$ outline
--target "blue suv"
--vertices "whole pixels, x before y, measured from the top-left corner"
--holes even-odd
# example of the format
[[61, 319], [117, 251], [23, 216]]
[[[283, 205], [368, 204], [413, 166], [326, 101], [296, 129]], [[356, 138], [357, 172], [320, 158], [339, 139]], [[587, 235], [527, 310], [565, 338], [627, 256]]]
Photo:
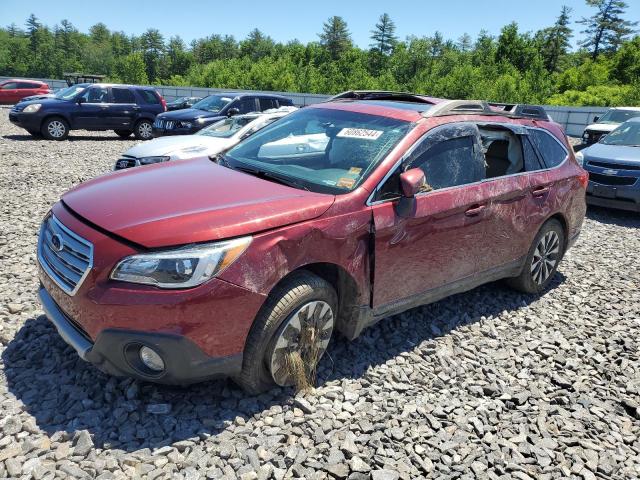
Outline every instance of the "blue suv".
[[139, 139], [144, 140], [152, 138], [152, 126], [157, 114], [166, 111], [166, 102], [156, 90], [150, 87], [110, 84], [77, 84], [58, 92], [53, 98], [41, 99], [18, 103], [10, 110], [9, 119], [12, 123], [27, 130], [31, 134], [35, 136], [41, 135], [50, 140], [64, 140], [71, 130], [81, 129], [93, 131], [112, 130], [123, 139], [133, 134]]

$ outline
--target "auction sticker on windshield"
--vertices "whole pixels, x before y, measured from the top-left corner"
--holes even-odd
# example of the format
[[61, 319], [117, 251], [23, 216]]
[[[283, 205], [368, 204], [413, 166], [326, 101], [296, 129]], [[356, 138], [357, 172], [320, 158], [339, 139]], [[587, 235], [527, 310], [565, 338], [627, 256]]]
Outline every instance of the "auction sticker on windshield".
[[376, 140], [382, 135], [383, 131], [366, 129], [350, 128], [344, 128], [335, 136], [342, 138], [356, 138], [370, 140]]

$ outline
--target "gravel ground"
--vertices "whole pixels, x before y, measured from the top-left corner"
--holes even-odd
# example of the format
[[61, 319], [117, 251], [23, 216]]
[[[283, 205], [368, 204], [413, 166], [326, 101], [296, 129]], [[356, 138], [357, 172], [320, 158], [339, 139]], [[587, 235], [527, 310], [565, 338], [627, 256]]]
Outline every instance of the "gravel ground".
[[354, 342], [334, 341], [320, 368], [320, 387], [312, 394], [294, 396], [290, 389], [281, 389], [256, 397], [246, 396], [230, 382], [219, 381], [186, 388], [173, 388], [111, 378], [82, 362], [45, 319], [36, 299], [35, 249], [38, 226], [50, 205], [71, 185], [108, 171], [120, 153], [135, 143], [108, 133], [73, 133], [68, 142], [34, 140], [7, 122], [7, 109], [0, 109], [0, 404], [0, 478], [238, 478], [242, 480], [280, 478], [414, 479], [418, 478], [615, 479], [640, 478], [640, 369], [638, 328], [640, 321], [640, 215], [597, 209], [590, 210], [579, 243], [569, 252], [551, 289], [539, 298], [515, 293], [498, 283], [384, 320]]

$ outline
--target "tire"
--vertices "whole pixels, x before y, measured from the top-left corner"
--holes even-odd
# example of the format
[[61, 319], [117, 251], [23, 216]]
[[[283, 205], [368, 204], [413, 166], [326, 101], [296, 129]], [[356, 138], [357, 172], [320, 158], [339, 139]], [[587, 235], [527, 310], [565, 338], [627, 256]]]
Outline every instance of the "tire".
[[114, 130], [114, 131], [118, 136], [122, 138], [126, 138], [130, 137], [133, 132], [128, 130]]
[[63, 118], [59, 117], [50, 117], [45, 120], [42, 125], [41, 129], [41, 133], [43, 137], [49, 140], [64, 140], [68, 137], [69, 133], [69, 126], [67, 122]]
[[142, 119], [137, 122], [134, 128], [134, 134], [136, 139], [143, 140], [148, 140], [153, 138], [152, 133], [152, 122], [146, 119]]
[[[301, 271], [293, 274], [271, 292], [257, 316], [250, 331], [245, 346], [242, 371], [234, 380], [248, 394], [258, 394], [278, 386], [289, 386], [295, 382], [289, 381], [276, 383], [277, 372], [272, 372], [272, 361], [282, 357], [284, 351], [290, 351], [290, 345], [284, 349], [280, 347], [279, 340], [292, 337], [281, 335], [285, 332], [290, 332], [295, 319], [300, 320], [303, 312], [312, 310], [313, 321], [320, 325], [324, 322], [322, 335], [318, 335], [319, 342], [324, 344], [322, 351], [315, 357], [318, 361], [326, 349], [334, 329], [338, 303], [336, 291], [327, 281], [309, 272]], [[331, 310], [331, 329], [326, 329], [326, 304]]]
[[513, 288], [522, 292], [532, 294], [538, 294], [544, 291], [550, 283], [555, 275], [565, 252], [565, 230], [558, 220], [550, 219], [543, 225], [534, 239], [529, 251], [521, 274], [517, 277], [508, 279], [507, 283]]

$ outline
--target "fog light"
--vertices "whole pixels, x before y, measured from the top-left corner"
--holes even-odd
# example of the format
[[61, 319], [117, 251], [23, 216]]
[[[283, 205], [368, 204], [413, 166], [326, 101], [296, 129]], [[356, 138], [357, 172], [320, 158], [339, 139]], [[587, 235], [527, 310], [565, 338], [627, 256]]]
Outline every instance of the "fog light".
[[146, 346], [142, 346], [139, 351], [139, 355], [140, 359], [146, 367], [155, 372], [160, 372], [164, 370], [165, 366], [164, 362], [158, 353], [157, 353], [152, 349]]

